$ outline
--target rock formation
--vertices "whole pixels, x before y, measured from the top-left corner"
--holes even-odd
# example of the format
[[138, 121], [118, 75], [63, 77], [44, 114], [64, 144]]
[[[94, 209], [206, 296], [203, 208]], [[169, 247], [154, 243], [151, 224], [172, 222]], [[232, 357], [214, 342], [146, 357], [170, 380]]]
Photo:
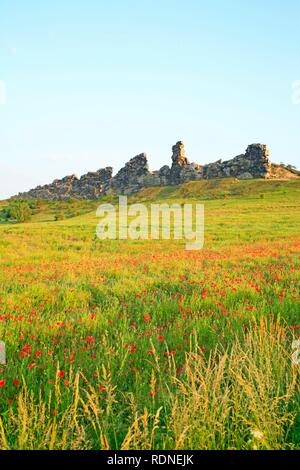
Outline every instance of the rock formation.
[[71, 196], [80, 198], [89, 199], [94, 199], [99, 197], [103, 192], [107, 192], [112, 176], [113, 167], [107, 167], [96, 172], [90, 172], [84, 175], [79, 179], [74, 182], [71, 193]]
[[183, 142], [179, 141], [172, 148], [172, 164], [170, 172], [169, 181], [170, 179], [170, 184], [180, 184], [182, 181], [182, 177], [181, 173], [189, 163], [185, 155], [185, 151]]
[[53, 183], [46, 185], [37, 187], [25, 193], [20, 193], [18, 197], [23, 198], [27, 198], [51, 200], [57, 200], [68, 199], [72, 197], [82, 199], [95, 199], [108, 191], [109, 186], [112, 176], [112, 167], [107, 167], [94, 172], [90, 172], [78, 179], [75, 175], [67, 176], [60, 180], [58, 179], [54, 180]]
[[231, 160], [226, 161], [218, 160], [217, 162], [206, 165], [203, 168], [203, 178], [207, 179], [219, 177], [235, 177], [239, 179], [264, 178], [268, 178], [271, 167], [271, 163], [268, 157], [269, 153], [265, 145], [259, 144], [253, 144], [248, 146], [246, 153], [237, 156]]
[[280, 173], [269, 160], [269, 152], [264, 144], [253, 144], [248, 146], [245, 153], [237, 156], [230, 160], [226, 161], [219, 160], [213, 163], [202, 165], [190, 163], [186, 157], [183, 142], [179, 141], [172, 148], [172, 167], [165, 165], [157, 171], [149, 172], [147, 157], [145, 153], [138, 155], [125, 164], [116, 175], [112, 177], [112, 168], [108, 167], [83, 175], [79, 180], [75, 175], [67, 176], [60, 180], [56, 180], [51, 184], [40, 186], [25, 193], [21, 193], [16, 197], [23, 198], [30, 198], [51, 200], [72, 198], [85, 199], [96, 199], [108, 193], [130, 195], [145, 187], [173, 185], [178, 185], [191, 180], [195, 180], [230, 177], [235, 177], [239, 179], [264, 178], [278, 178], [283, 174], [287, 177], [295, 178], [299, 177], [298, 171], [289, 172], [286, 166]]
[[135, 192], [144, 187], [144, 180], [150, 174], [148, 167], [147, 157], [145, 153], [136, 156], [126, 163], [124, 167], [120, 169], [118, 173], [111, 179], [110, 184], [110, 191], [115, 193], [127, 195]]

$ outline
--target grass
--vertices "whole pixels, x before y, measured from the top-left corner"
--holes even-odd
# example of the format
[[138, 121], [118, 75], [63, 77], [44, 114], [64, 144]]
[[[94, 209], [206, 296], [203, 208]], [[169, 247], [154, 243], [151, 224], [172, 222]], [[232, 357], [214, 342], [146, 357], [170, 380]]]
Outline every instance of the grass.
[[[29, 224], [1, 224], [0, 229], [0, 338], [6, 342], [7, 364], [0, 367], [0, 449], [299, 449], [300, 429], [300, 367], [292, 364], [292, 341], [299, 336], [299, 181], [234, 181], [228, 180], [188, 183], [179, 188], [151, 188], [129, 199], [133, 202], [190, 202], [196, 200], [205, 203], [205, 244], [203, 250], [191, 252], [184, 250], [184, 241], [164, 240], [99, 240], [95, 235], [97, 201], [80, 201], [43, 203]], [[79, 215], [54, 222], [54, 213], [70, 210]]]

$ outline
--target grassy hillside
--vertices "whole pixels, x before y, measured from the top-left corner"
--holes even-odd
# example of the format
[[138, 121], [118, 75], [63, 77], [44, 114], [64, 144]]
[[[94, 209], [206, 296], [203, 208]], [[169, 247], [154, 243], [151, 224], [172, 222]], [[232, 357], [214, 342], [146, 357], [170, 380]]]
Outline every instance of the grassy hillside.
[[[80, 201], [41, 203], [28, 224], [0, 224], [0, 338], [6, 342], [7, 365], [0, 367], [0, 448], [37, 449], [151, 449], [299, 449], [300, 429], [300, 367], [292, 363], [292, 340], [298, 338], [300, 329], [299, 315], [300, 181], [239, 181], [228, 179], [186, 183], [180, 187], [149, 188], [130, 198], [130, 202], [197, 202], [205, 203], [205, 243], [202, 251], [186, 251], [184, 240], [99, 240], [95, 235], [97, 220], [95, 210], [100, 201]], [[62, 211], [66, 219], [54, 221], [55, 215]]]
[[[179, 186], [155, 187], [146, 188], [134, 195], [127, 198], [129, 203], [141, 202], [146, 203], [183, 203], [187, 200], [197, 201], [201, 203], [211, 200], [219, 200], [238, 199], [239, 205], [243, 201], [266, 199], [280, 204], [280, 200], [287, 201], [300, 198], [300, 178], [292, 180], [239, 180], [235, 178], [221, 178], [211, 180], [191, 181]], [[32, 211], [32, 222], [45, 222], [63, 219], [69, 219], [95, 211], [98, 205], [104, 203], [117, 203], [119, 199], [115, 196], [105, 196], [96, 201], [71, 199], [66, 201], [34, 201], [34, 207]], [[9, 201], [0, 201], [0, 211], [9, 205]]]

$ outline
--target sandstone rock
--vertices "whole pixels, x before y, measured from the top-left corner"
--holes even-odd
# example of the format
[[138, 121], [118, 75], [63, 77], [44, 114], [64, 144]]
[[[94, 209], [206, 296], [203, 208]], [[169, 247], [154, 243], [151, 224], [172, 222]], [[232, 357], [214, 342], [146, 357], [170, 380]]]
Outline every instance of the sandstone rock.
[[266, 178], [270, 172], [271, 167], [271, 163], [269, 159], [269, 152], [267, 149], [266, 145], [260, 144], [253, 144], [248, 146], [245, 156], [246, 159], [249, 163], [249, 171], [252, 175], [253, 178]]
[[97, 198], [106, 192], [106, 189], [112, 177], [112, 167], [106, 167], [108, 168], [98, 170], [97, 172], [91, 172], [84, 175], [79, 179], [74, 175], [64, 177], [61, 180], [57, 179], [48, 185], [40, 186], [25, 193], [21, 193], [17, 196], [24, 199], [33, 199], [59, 200], [70, 199], [71, 197], [83, 199], [93, 199]]
[[107, 167], [94, 172], [90, 172], [84, 175], [78, 180], [75, 181], [72, 188], [71, 195], [73, 197], [77, 197], [85, 199], [94, 199], [99, 197], [107, 192], [112, 175], [112, 167]]
[[185, 155], [185, 151], [183, 142], [182, 141], [178, 141], [172, 148], [172, 164], [170, 172], [169, 180], [169, 184], [176, 185], [176, 184], [180, 184], [182, 181], [182, 174], [181, 176], [182, 171], [189, 163]]
[[290, 173], [294, 177], [299, 177], [299, 173], [295, 169], [292, 174], [287, 168], [279, 165], [280, 169], [271, 164], [267, 147], [262, 144], [252, 144], [248, 146], [245, 153], [237, 156], [230, 160], [224, 161], [220, 159], [213, 163], [202, 165], [189, 162], [185, 155], [184, 145], [182, 141], [178, 141], [172, 148], [172, 167], [165, 165], [157, 171], [149, 172], [147, 157], [145, 153], [140, 154], [130, 160], [116, 175], [112, 177], [112, 168], [108, 167], [83, 175], [79, 180], [75, 175], [67, 176], [48, 185], [40, 186], [25, 193], [20, 193], [17, 197], [26, 198], [59, 199], [67, 199], [71, 197], [82, 199], [95, 199], [103, 195], [110, 193], [129, 195], [134, 193], [145, 187], [157, 186], [176, 185], [192, 180], [231, 177], [242, 179], [261, 178], [279, 178], [282, 174], [286, 175]]
[[159, 171], [152, 171], [154, 172], [149, 172], [149, 174], [145, 176], [144, 181], [144, 186], [147, 187], [161, 186], [161, 179]]
[[146, 154], [142, 153], [133, 158], [128, 162], [119, 171], [111, 180], [110, 184], [110, 188], [114, 193], [119, 194], [125, 194], [123, 195], [131, 194], [139, 190], [144, 187], [144, 183], [145, 179], [149, 174], [147, 158]]
[[185, 152], [184, 145], [182, 141], [178, 141], [172, 148], [172, 153], [173, 151], [172, 158], [172, 167], [175, 166], [175, 167], [180, 166], [184, 166], [188, 164], [188, 161], [186, 157], [185, 156]]
[[265, 145], [259, 144], [252, 144], [247, 147], [246, 153], [237, 156], [231, 160], [226, 161], [218, 160], [217, 162], [206, 165], [203, 168], [203, 177], [206, 179], [222, 177], [235, 177], [240, 179], [259, 178], [267, 178], [270, 172], [271, 164], [268, 157], [269, 153]]
[[170, 179], [171, 171], [168, 165], [164, 165], [164, 166], [160, 168], [159, 172], [160, 184], [163, 186], [170, 184]]
[[203, 179], [203, 167], [200, 165], [193, 163], [189, 164], [189, 163], [183, 167], [182, 168], [180, 174], [180, 179], [181, 183], [186, 182], [192, 180], [198, 180]]
[[77, 181], [77, 177], [75, 175], [71, 175], [65, 177], [60, 180], [58, 179], [54, 180], [51, 184], [40, 186], [25, 193], [19, 193], [18, 197], [25, 199], [32, 198], [39, 199], [54, 200], [58, 200], [67, 199], [71, 197], [72, 188], [74, 183]]

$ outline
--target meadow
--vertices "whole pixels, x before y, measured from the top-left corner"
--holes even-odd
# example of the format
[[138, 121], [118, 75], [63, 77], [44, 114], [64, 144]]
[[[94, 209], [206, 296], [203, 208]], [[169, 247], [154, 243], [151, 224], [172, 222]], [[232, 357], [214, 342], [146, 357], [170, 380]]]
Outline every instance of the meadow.
[[[201, 251], [187, 251], [183, 240], [99, 240], [95, 234], [97, 222], [95, 211], [99, 201], [39, 203], [30, 223], [0, 223], [0, 339], [6, 343], [7, 364], [0, 367], [0, 449], [300, 449], [300, 366], [292, 363], [292, 341], [300, 337], [299, 283], [300, 221], [299, 213], [300, 181], [228, 181], [190, 182], [178, 188], [150, 188], [129, 199], [133, 202], [202, 202], [205, 206], [205, 244]], [[112, 196], [106, 201], [117, 202]]]

